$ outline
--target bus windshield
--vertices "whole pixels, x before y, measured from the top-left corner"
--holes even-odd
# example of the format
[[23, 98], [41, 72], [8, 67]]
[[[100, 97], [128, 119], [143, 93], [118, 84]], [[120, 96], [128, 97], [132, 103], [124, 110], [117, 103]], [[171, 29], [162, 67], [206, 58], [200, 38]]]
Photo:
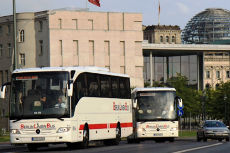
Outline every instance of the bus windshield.
[[69, 117], [70, 115], [69, 99], [66, 93], [66, 89], [69, 76], [68, 72], [32, 72], [27, 73], [19, 73], [13, 74], [12, 79], [12, 85], [10, 103], [10, 119], [15, 120], [27, 119], [46, 118], [58, 118]]
[[157, 91], [155, 92], [144, 92], [138, 93], [137, 102], [137, 111], [136, 115], [137, 121], [145, 121], [164, 120], [175, 120], [176, 118], [176, 114], [175, 107], [176, 107], [174, 103], [175, 93], [174, 91]]

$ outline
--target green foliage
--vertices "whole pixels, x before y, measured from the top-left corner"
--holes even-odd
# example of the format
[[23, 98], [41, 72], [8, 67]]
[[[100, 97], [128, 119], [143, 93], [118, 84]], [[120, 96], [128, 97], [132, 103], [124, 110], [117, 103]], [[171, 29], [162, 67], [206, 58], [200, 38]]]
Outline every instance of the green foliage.
[[10, 136], [8, 135], [4, 135], [6, 136], [0, 136], [0, 142], [9, 142], [10, 140]]
[[179, 131], [179, 137], [195, 137], [196, 136], [196, 132], [198, 131], [196, 131], [182, 130], [183, 131]]

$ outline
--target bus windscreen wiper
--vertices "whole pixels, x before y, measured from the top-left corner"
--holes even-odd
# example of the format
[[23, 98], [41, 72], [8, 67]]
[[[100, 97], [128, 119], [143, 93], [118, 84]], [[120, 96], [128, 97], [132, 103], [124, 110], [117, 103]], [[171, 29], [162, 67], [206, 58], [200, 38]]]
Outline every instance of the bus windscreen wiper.
[[22, 116], [21, 118], [17, 118], [17, 119], [13, 121], [13, 123], [17, 122], [21, 120], [22, 120]]

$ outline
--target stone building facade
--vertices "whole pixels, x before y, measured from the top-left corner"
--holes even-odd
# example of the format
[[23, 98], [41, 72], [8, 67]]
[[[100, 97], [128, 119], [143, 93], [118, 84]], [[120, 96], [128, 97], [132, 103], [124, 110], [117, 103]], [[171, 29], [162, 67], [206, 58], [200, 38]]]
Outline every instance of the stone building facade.
[[[48, 11], [25, 13], [17, 13], [17, 68], [42, 67], [71, 66], [95, 66], [108, 68], [111, 72], [128, 74], [131, 79], [131, 86], [143, 87], [144, 83], [143, 78], [143, 66], [142, 43], [143, 38], [142, 23], [142, 14], [138, 13], [126, 13], [104, 12], [91, 12], [87, 10], [48, 10]], [[12, 71], [13, 47], [13, 16], [2, 16], [0, 19], [0, 85], [10, 80], [10, 76]], [[8, 122], [6, 118], [8, 115], [8, 105], [7, 100], [0, 100], [0, 130], [3, 126], [8, 127]]]
[[148, 40], [149, 43], [162, 44], [181, 44], [181, 31], [179, 26], [174, 26], [168, 25], [170, 26], [164, 25], [151, 25], [153, 26], [148, 26], [143, 29], [144, 31], [144, 40]]
[[221, 82], [225, 82], [230, 81], [230, 59], [229, 52], [206, 52], [204, 58], [204, 84], [205, 88], [211, 87], [215, 89], [215, 88], [219, 86]]

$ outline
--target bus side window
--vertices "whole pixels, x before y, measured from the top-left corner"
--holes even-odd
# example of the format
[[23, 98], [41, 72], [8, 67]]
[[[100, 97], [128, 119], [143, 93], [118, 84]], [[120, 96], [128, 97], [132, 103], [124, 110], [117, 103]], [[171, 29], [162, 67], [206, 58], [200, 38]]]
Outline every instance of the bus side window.
[[73, 89], [72, 104], [72, 114], [73, 116], [74, 112], [76, 106], [78, 102], [82, 97], [86, 96], [86, 88], [84, 75], [86, 74], [80, 74], [77, 78], [75, 82], [74, 81]]
[[125, 86], [125, 79], [124, 78], [120, 78], [119, 81], [119, 87], [120, 91], [119, 89], [120, 93], [120, 98], [126, 98], [126, 93], [125, 89], [126, 91]]
[[89, 94], [88, 96], [91, 97], [99, 97], [100, 95], [99, 96], [99, 91], [98, 78], [96, 74], [88, 74], [87, 77], [87, 82]]
[[119, 86], [118, 82], [118, 78], [112, 77], [111, 76], [111, 81], [112, 93], [112, 97], [115, 98], [119, 98], [119, 91], [118, 88], [119, 90], [118, 86]]
[[100, 78], [101, 92], [101, 97], [111, 97], [110, 90], [110, 84], [109, 81], [110, 83], [109, 78], [108, 76], [101, 76]]

